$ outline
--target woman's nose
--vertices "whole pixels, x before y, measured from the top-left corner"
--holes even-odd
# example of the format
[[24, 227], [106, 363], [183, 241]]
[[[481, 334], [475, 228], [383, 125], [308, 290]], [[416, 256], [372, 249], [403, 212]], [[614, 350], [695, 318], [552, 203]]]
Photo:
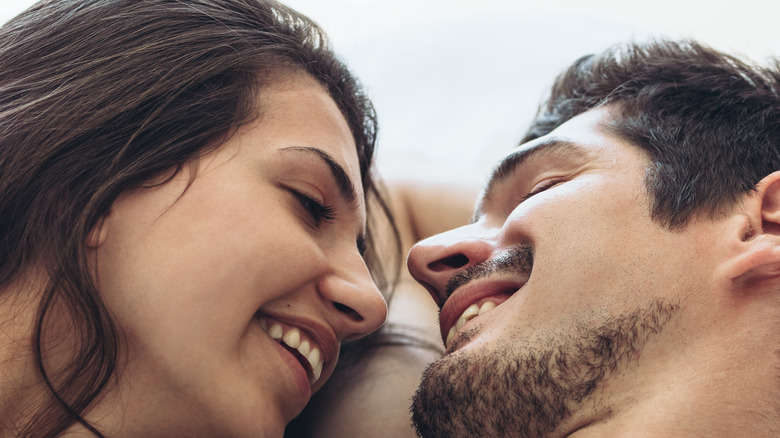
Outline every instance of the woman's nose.
[[412, 247], [408, 256], [407, 265], [411, 275], [429, 291], [439, 306], [443, 305], [447, 298], [447, 285], [454, 274], [464, 269], [488, 260], [493, 252], [494, 246], [492, 242], [473, 233], [473, 225], [469, 225], [437, 235], [421, 241]]
[[332, 306], [332, 310], [327, 317], [337, 336], [341, 339], [354, 339], [359, 338], [377, 329], [383, 325], [387, 316], [387, 303], [371, 277], [367, 267], [360, 256], [355, 256], [356, 260], [349, 266], [336, 267], [333, 273], [322, 278], [318, 286], [321, 296]]

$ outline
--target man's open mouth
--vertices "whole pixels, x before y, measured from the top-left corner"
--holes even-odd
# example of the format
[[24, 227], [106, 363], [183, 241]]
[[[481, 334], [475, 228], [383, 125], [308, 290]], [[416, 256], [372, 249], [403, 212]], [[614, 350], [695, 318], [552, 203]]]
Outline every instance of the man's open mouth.
[[472, 284], [466, 285], [452, 295], [445, 304], [440, 315], [441, 332], [446, 348], [460, 329], [471, 320], [493, 310], [507, 300], [523, 286], [524, 282], [480, 279]]

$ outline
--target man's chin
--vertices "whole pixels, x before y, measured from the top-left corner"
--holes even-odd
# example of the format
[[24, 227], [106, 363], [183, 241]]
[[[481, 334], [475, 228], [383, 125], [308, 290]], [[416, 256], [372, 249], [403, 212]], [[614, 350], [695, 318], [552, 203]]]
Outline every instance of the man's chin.
[[626, 362], [638, 358], [647, 340], [659, 335], [664, 327], [679, 312], [679, 305], [658, 301], [622, 315], [614, 315], [604, 318], [601, 325], [590, 329], [579, 329], [574, 325], [531, 343], [528, 335], [497, 339], [490, 339], [477, 326], [455, 336], [444, 357], [430, 365], [424, 373], [419, 387], [413, 398], [412, 419], [419, 436], [425, 438], [469, 436], [492, 437], [518, 436], [529, 437], [543, 437], [564, 426], [571, 416], [589, 401], [611, 375], [626, 366]]

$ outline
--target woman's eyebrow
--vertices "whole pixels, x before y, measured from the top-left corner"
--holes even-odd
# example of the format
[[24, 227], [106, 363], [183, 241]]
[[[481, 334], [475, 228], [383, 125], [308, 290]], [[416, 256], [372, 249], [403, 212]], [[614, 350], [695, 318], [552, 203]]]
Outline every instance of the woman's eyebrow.
[[338, 188], [341, 198], [348, 204], [354, 207], [357, 205], [357, 192], [354, 184], [347, 174], [343, 167], [329, 154], [323, 150], [314, 147], [294, 146], [281, 149], [281, 151], [299, 153], [312, 154], [320, 159], [327, 165], [334, 180]]

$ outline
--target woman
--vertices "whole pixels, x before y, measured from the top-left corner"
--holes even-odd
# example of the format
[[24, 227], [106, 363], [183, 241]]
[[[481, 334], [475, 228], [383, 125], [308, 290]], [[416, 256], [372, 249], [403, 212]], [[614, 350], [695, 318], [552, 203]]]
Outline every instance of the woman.
[[275, 2], [260, 0], [50, 0], [38, 4], [0, 28], [0, 332], [4, 338], [0, 350], [0, 435], [45, 436], [86, 433], [116, 436], [282, 436], [284, 427], [333, 372], [341, 340], [356, 338], [381, 326], [387, 306], [368, 273], [377, 258], [366, 215], [387, 212], [370, 173], [376, 125], [373, 110], [353, 77], [333, 55], [322, 32], [313, 22]]

